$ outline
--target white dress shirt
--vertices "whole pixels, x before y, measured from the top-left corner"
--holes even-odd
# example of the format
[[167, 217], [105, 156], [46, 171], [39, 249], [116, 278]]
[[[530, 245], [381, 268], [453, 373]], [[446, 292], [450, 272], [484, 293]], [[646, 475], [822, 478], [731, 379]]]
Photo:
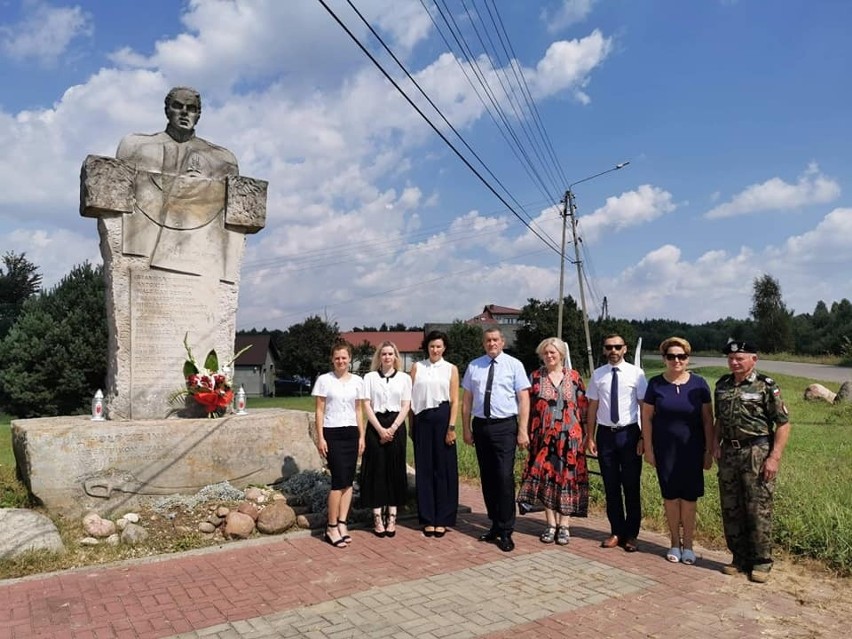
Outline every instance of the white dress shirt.
[[[644, 372], [641, 368], [627, 362], [623, 361], [614, 366], [607, 364], [596, 369], [593, 374], [587, 389], [587, 399], [598, 401], [596, 420], [598, 424], [610, 427], [618, 427], [639, 422], [639, 416], [640, 403], [643, 399], [647, 388], [647, 383]], [[613, 367], [618, 368], [618, 396], [619, 418], [617, 423], [613, 424], [610, 415], [610, 392], [612, 380], [612, 371]]]

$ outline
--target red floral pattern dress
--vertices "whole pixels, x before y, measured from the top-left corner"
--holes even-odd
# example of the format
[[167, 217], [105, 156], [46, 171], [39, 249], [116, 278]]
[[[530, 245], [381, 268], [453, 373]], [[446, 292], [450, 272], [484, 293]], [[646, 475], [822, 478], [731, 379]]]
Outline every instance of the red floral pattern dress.
[[529, 420], [530, 438], [529, 459], [522, 476], [522, 481], [517, 500], [522, 509], [539, 501], [547, 508], [565, 515], [585, 517], [588, 511], [589, 487], [587, 464], [583, 446], [585, 434], [584, 427], [588, 403], [583, 382], [578, 372], [570, 369], [563, 369], [563, 380], [557, 387], [552, 383], [544, 367], [533, 372], [531, 377], [530, 400], [531, 411]]

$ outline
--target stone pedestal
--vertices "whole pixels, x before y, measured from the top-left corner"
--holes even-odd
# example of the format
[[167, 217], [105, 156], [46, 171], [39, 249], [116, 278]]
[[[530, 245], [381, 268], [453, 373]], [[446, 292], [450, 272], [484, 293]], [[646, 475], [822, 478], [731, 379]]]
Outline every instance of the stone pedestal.
[[237, 488], [274, 483], [299, 471], [322, 468], [323, 462], [314, 445], [314, 421], [312, 412], [279, 409], [258, 409], [244, 415], [233, 415], [216, 419], [147, 420], [115, 422], [94, 422], [84, 416], [13, 420], [12, 425], [13, 447], [20, 475], [32, 495], [51, 511], [73, 516], [89, 510], [108, 515], [125, 512], [164, 495], [180, 494], [191, 495], [207, 485], [227, 481]]

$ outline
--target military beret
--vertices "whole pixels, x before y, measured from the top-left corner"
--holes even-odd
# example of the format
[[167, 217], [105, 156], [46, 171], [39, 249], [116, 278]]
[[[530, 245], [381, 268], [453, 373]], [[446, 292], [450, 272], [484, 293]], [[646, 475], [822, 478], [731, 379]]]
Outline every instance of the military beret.
[[729, 340], [723, 349], [724, 354], [738, 353], [738, 352], [755, 354], [758, 352], [756, 346], [750, 342]]

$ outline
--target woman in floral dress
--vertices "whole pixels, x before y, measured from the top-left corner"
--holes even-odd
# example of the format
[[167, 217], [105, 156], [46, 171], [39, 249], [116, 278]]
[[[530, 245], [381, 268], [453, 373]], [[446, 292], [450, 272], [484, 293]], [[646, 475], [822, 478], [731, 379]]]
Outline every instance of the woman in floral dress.
[[545, 509], [547, 526], [539, 539], [544, 543], [568, 544], [570, 538], [568, 520], [572, 516], [586, 517], [588, 508], [588, 473], [585, 454], [583, 449], [585, 416], [588, 404], [582, 379], [577, 371], [566, 368], [567, 346], [559, 338], [547, 338], [540, 343], [536, 350], [543, 363], [542, 367], [532, 373], [529, 428], [530, 432], [529, 460], [523, 474], [517, 501], [521, 512], [528, 512], [536, 501], [541, 501]]

